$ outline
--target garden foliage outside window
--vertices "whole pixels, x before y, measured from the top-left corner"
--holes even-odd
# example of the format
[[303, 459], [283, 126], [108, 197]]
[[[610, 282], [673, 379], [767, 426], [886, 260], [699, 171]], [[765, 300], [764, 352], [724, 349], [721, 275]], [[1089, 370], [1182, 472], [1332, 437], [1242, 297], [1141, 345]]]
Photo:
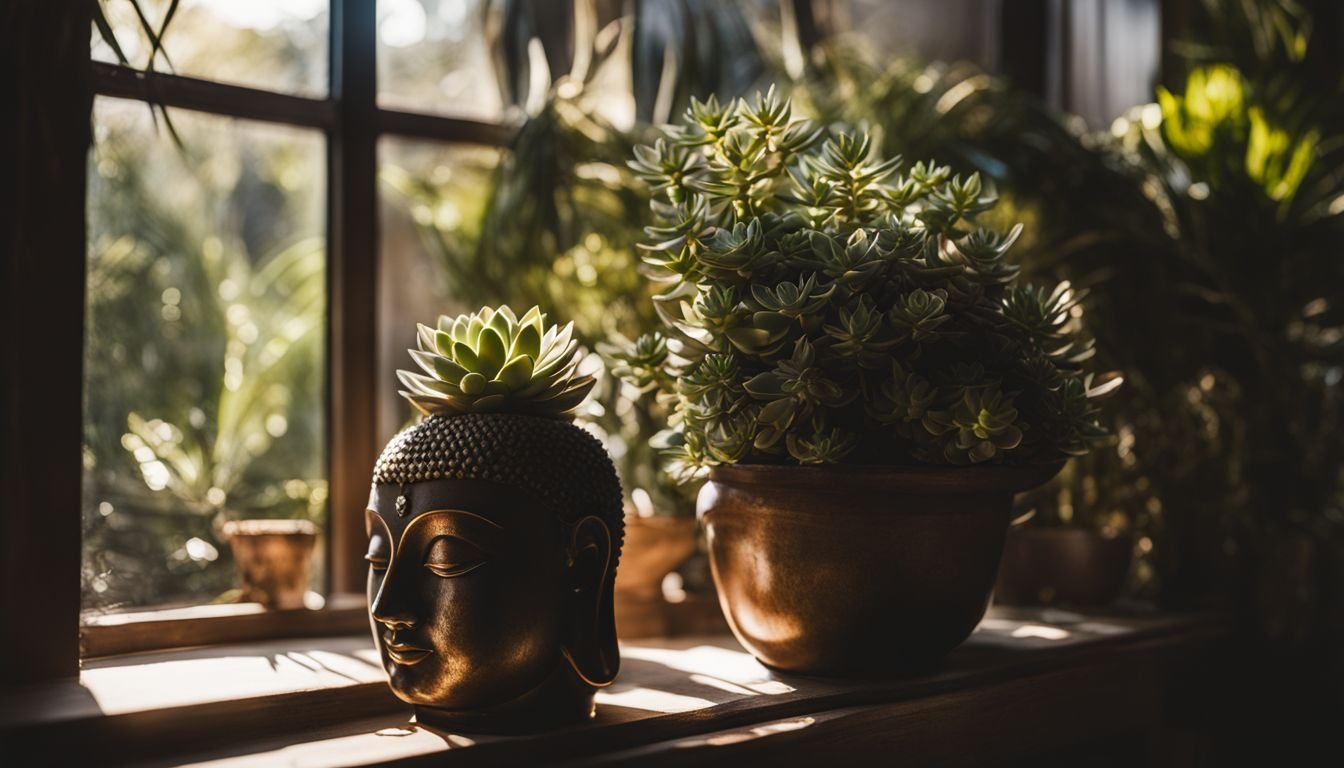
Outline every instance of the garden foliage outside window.
[[[111, 95], [97, 95], [93, 110], [94, 140], [88, 163], [88, 219], [84, 388], [82, 608], [86, 615], [238, 600], [237, 578], [222, 524], [231, 519], [283, 518], [311, 520], [325, 533], [332, 522], [328, 506], [328, 329], [337, 307], [329, 299], [329, 215], [330, 93], [332, 9], [328, 0], [99, 0], [91, 42], [93, 62], [256, 89], [244, 98], [301, 97], [303, 116], [245, 120], [247, 109], [224, 105], [197, 111]], [[382, 0], [377, 6], [380, 95], [362, 108], [372, 115], [378, 105], [424, 113], [447, 112], [458, 118], [497, 120], [502, 110], [485, 54], [480, 3], [473, 0]], [[452, 119], [425, 129], [442, 139], [419, 144], [444, 160], [409, 180], [384, 167], [384, 217], [395, 232], [399, 222], [426, 215], [393, 186], [460, 181], [488, 173], [497, 149], [453, 145]], [[328, 567], [321, 533], [307, 606], [321, 606]], [[379, 144], [398, 168], [403, 137], [384, 137]]]

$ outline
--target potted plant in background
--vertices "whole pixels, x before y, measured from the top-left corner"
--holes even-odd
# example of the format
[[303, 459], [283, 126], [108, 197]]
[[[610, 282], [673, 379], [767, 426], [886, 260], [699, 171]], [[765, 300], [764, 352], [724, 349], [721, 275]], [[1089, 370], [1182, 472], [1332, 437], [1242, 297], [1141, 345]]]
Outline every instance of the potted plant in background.
[[651, 185], [657, 224], [648, 228], [648, 262], [671, 287], [654, 300], [666, 327], [665, 340], [651, 339], [632, 379], [653, 381], [673, 408], [667, 448], [686, 476], [709, 472], [698, 502], [722, 607], [737, 638], [768, 666], [790, 670], [854, 676], [905, 670], [931, 663], [964, 639], [984, 615], [1016, 493], [1053, 477], [1066, 455], [1082, 453], [1101, 436], [1094, 399], [1119, 385], [1118, 379], [1095, 387], [1082, 367], [1092, 348], [1081, 336], [1077, 294], [1065, 283], [1053, 288], [1016, 285], [1018, 269], [1003, 258], [1021, 230], [1002, 233], [975, 226], [975, 217], [994, 206], [977, 177], [954, 178], [946, 168], [918, 163], [899, 176], [898, 161], [877, 158], [867, 134], [834, 132], [792, 119], [790, 104], [771, 93], [753, 102], [694, 102], [686, 120], [651, 147], [639, 147], [632, 168]]
[[994, 597], [996, 603], [1011, 605], [1057, 605], [1091, 609], [1111, 605], [1119, 596], [1129, 574], [1136, 541], [1130, 517], [1122, 511], [1125, 505], [1114, 505], [1099, 498], [1097, 484], [1092, 478], [1099, 472], [1096, 465], [1111, 458], [1098, 451], [1068, 463], [1052, 484], [1026, 495], [1036, 503], [1010, 527]]

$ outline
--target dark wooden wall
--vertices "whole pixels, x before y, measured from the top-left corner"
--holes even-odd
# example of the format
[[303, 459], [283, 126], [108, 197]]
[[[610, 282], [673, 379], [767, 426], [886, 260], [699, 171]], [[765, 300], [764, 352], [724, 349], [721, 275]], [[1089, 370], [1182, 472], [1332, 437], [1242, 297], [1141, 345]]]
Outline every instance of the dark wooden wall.
[[0, 663], [0, 685], [77, 674], [80, 585], [80, 521], [85, 241], [84, 203], [92, 94], [89, 79], [90, 2], [10, 0], [0, 12], [0, 78], [7, 103], [0, 111], [4, 129], [1, 146], [0, 247], [4, 248], [0, 287], [0, 343], [3, 452], [0, 456]]

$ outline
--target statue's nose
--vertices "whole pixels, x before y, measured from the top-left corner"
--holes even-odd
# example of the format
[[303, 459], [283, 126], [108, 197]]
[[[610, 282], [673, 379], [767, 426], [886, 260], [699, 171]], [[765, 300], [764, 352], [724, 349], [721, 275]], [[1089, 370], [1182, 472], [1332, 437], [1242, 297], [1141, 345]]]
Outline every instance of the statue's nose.
[[410, 629], [417, 625], [416, 615], [410, 611], [404, 595], [398, 594], [402, 591], [393, 581], [392, 568], [389, 572], [370, 606], [370, 614], [375, 621], [390, 630]]
[[390, 613], [374, 612], [373, 619], [390, 630], [407, 629], [415, 628], [416, 622], [414, 617], [408, 614], [402, 613]]

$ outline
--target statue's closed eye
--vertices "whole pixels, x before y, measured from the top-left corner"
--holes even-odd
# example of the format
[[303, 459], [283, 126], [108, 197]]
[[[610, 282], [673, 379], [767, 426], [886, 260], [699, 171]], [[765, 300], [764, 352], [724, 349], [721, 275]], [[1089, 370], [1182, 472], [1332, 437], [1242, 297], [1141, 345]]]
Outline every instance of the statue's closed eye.
[[375, 532], [370, 537], [369, 548], [365, 558], [374, 571], [385, 571], [388, 567], [391, 556], [391, 550], [388, 540], [380, 532]]
[[438, 576], [446, 578], [461, 576], [485, 564], [489, 556], [476, 546], [464, 539], [449, 535], [441, 535], [432, 540], [426, 550], [424, 565], [426, 569]]

